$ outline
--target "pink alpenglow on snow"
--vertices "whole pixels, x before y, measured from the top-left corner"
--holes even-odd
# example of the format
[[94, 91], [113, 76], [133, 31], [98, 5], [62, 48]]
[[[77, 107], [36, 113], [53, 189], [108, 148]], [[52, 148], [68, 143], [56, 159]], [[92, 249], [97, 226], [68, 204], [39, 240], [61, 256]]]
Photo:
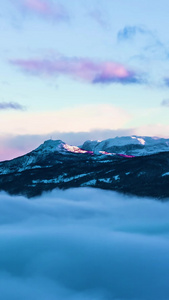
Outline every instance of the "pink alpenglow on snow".
[[136, 157], [132, 155], [119, 154], [115, 154], [122, 157], [131, 158]]
[[104, 151], [99, 151], [100, 154], [107, 155], [115, 155], [128, 158], [132, 158], [136, 156], [131, 155], [128, 155], [116, 153], [112, 153]]
[[[80, 148], [76, 146], [73, 146], [66, 144], [63, 145], [64, 149], [65, 149], [70, 152], [77, 153], [85, 154], [86, 153], [93, 155], [95, 153], [92, 151], [88, 151]], [[100, 154], [107, 155], [117, 155], [122, 157], [131, 158], [136, 157], [132, 155], [127, 155], [115, 153], [112, 153], [104, 151], [99, 151]]]
[[89, 151], [82, 149], [77, 146], [73, 146], [66, 144], [63, 145], [63, 146], [66, 150], [70, 152], [83, 154], [87, 153], [93, 155], [94, 154], [93, 151]]
[[19, 3], [23, 9], [27, 11], [28, 12], [36, 14], [40, 16], [47, 17], [51, 17], [49, 18], [60, 20], [58, 19], [63, 19], [67, 17], [67, 14], [65, 10], [62, 5], [55, 2], [53, 2], [50, 0], [20, 0]]
[[77, 79], [96, 84], [99, 83], [103, 84], [110, 83], [119, 83], [123, 84], [138, 83], [142, 83], [141, 77], [133, 71], [127, 68], [121, 64], [114, 62], [96, 62], [88, 59], [80, 58], [61, 58], [56, 60], [34, 59], [28, 59], [26, 60], [22, 59], [10, 60], [10, 63], [19, 67], [25, 72], [31, 73], [32, 75], [41, 76], [45, 75], [46, 76], [57, 76], [61, 75], [63, 76], [67, 76], [73, 79], [77, 80]]
[[112, 153], [104, 151], [99, 151], [100, 154], [107, 155], [115, 155], [115, 153]]
[[67, 144], [64, 144], [63, 146], [67, 151], [75, 153], [80, 153], [85, 154], [83, 153], [88, 153], [88, 151], [82, 149], [76, 146], [72, 146]]

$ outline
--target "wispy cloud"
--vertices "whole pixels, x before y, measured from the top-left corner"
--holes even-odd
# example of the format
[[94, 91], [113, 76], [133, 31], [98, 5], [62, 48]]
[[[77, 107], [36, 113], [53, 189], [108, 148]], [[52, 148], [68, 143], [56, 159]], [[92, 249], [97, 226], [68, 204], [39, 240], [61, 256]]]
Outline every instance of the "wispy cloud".
[[109, 25], [105, 18], [104, 19], [103, 13], [98, 9], [94, 9], [96, 10], [92, 10], [89, 14], [89, 16], [103, 28], [108, 29], [109, 27]]
[[[117, 33], [117, 40], [119, 43], [123, 42], [127, 42], [128, 44], [132, 42], [138, 42], [135, 44], [137, 51], [137, 55], [134, 55], [134, 58], [140, 58], [146, 60], [158, 59], [159, 60], [168, 60], [169, 56], [169, 51], [168, 46], [163, 43], [160, 39], [155, 31], [149, 29], [144, 26], [139, 26], [135, 25], [133, 26], [126, 26]], [[133, 44], [131, 44], [132, 49], [133, 48]], [[138, 52], [140, 52], [139, 56]]]
[[24, 107], [18, 103], [14, 102], [0, 102], [0, 110], [6, 110], [10, 109], [15, 110], [25, 110], [25, 107]]
[[131, 84], [138, 83], [142, 83], [143, 81], [140, 75], [121, 64], [114, 62], [110, 61], [102, 62], [96, 62], [88, 59], [80, 58], [62, 58], [55, 60], [47, 60], [39, 59], [29, 60], [18, 59], [14, 60], [10, 60], [10, 63], [19, 67], [24, 71], [36, 76], [46, 75], [50, 76], [59, 75], [68, 76], [75, 80], [79, 79], [87, 82], [96, 84], [99, 83], [103, 84], [112, 83]]
[[168, 107], [169, 107], [169, 99], [165, 99], [161, 102], [161, 106]]
[[68, 18], [68, 14], [65, 8], [59, 3], [55, 2], [51, 0], [21, 0], [17, 1], [13, 0], [13, 3], [16, 5], [25, 12], [28, 13], [34, 14], [38, 16], [46, 18], [50, 18], [57, 21], [61, 20], [66, 19]]
[[164, 82], [165, 86], [169, 87], [169, 78], [164, 78]]
[[133, 38], [138, 34], [146, 34], [150, 32], [143, 27], [141, 26], [125, 26], [123, 29], [118, 32], [117, 37], [118, 41], [128, 40]]

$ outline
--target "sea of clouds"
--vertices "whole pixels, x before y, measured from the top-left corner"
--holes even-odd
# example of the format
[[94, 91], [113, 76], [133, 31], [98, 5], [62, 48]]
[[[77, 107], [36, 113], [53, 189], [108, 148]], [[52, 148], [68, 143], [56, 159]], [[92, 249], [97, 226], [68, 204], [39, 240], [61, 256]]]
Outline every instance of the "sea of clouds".
[[19, 196], [13, 197], [0, 192], [0, 299], [5, 300], [139, 300], [169, 300], [169, 202], [161, 202], [157, 200], [124, 196], [114, 192], [87, 188], [81, 188], [64, 191], [58, 190], [51, 193], [45, 193], [40, 198], [28, 199]]

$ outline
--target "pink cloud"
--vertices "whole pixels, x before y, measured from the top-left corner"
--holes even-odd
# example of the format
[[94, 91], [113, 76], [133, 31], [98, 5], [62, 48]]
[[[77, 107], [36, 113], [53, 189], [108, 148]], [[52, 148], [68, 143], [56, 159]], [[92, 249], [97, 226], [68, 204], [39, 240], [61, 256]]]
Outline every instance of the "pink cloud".
[[22, 9], [27, 12], [36, 14], [43, 17], [47, 17], [58, 20], [67, 18], [68, 15], [67, 14], [64, 7], [61, 4], [55, 3], [50, 0], [19, 0], [19, 4]]
[[23, 59], [12, 60], [9, 62], [19, 67], [24, 71], [38, 76], [44, 75], [48, 76], [57, 75], [68, 76], [75, 80], [79, 79], [87, 82], [96, 84], [97, 83], [113, 83], [117, 82], [122, 84], [137, 83], [143, 83], [140, 77], [133, 71], [125, 67], [124, 65], [110, 61], [106, 62], [95, 62], [88, 59], [78, 58], [62, 58], [55, 60], [42, 60], [38, 59], [30, 60], [21, 60]]

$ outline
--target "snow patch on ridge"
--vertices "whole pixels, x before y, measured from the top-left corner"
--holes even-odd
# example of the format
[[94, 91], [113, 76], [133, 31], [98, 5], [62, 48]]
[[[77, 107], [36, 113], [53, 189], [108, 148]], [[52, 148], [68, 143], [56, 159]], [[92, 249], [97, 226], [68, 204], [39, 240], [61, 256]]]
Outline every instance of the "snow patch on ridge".
[[145, 145], [146, 141], [142, 138], [139, 138], [135, 136], [130, 137], [133, 139], [139, 140], [138, 141], [141, 145]]
[[47, 184], [52, 183], [67, 182], [72, 181], [72, 180], [81, 178], [86, 176], [89, 174], [81, 174], [69, 177], [63, 177], [68, 174], [63, 174], [65, 175], [61, 175], [56, 178], [48, 179], [44, 179], [32, 180], [32, 183], [35, 184], [39, 183], [43, 183]]
[[93, 180], [90, 180], [86, 182], [83, 184], [80, 185], [83, 187], [88, 186], [92, 186], [96, 184], [96, 179], [91, 179]]
[[169, 172], [165, 172], [167, 173], [162, 174], [162, 177], [167, 176], [169, 175]]
[[77, 153], [88, 153], [88, 151], [82, 149], [76, 146], [73, 146], [66, 144], [63, 145], [64, 149], [65, 149], [70, 152]]
[[102, 178], [98, 180], [100, 181], [98, 182], [102, 182], [109, 183], [111, 179], [109, 178]]
[[120, 176], [118, 175], [116, 175], [112, 177], [116, 180], [120, 180]]

